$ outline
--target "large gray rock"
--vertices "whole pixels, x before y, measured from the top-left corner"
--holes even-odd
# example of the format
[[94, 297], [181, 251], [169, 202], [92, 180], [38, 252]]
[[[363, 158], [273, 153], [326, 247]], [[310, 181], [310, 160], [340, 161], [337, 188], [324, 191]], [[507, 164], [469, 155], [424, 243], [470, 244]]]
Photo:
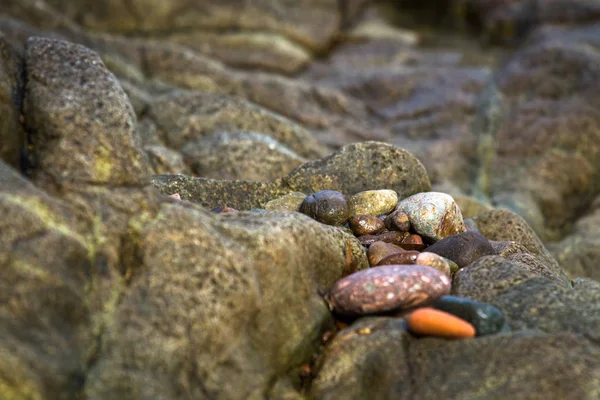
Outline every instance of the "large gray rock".
[[23, 98], [23, 77], [22, 60], [0, 31], [0, 159], [15, 168], [21, 168], [21, 155], [25, 145], [25, 133], [19, 121]]
[[363, 318], [338, 333], [322, 356], [318, 373], [312, 384], [311, 395], [318, 399], [387, 399], [410, 398], [426, 399], [445, 398], [495, 398], [528, 399], [540, 397], [594, 399], [600, 392], [600, 350], [583, 336], [570, 333], [545, 334], [537, 332], [521, 332], [513, 334], [492, 335], [472, 340], [448, 340], [428, 338], [417, 339], [408, 334], [399, 318]]
[[495, 241], [512, 241], [525, 247], [529, 252], [537, 257], [555, 276], [559, 277], [566, 278], [566, 274], [543, 244], [537, 235], [524, 219], [515, 213], [508, 210], [499, 209], [495, 210], [490, 210], [479, 214], [473, 219], [480, 233], [490, 240]]
[[509, 326], [515, 330], [536, 330], [556, 334], [567, 331], [581, 334], [592, 340], [600, 340], [600, 283], [579, 289], [574, 288], [570, 285], [546, 278], [539, 272], [524, 268], [520, 263], [497, 256], [486, 256], [466, 268], [459, 270], [454, 277], [452, 291], [455, 295], [489, 303], [501, 309]]
[[24, 111], [26, 124], [31, 132], [34, 159], [33, 178], [38, 184], [55, 190], [61, 187], [76, 184], [102, 185], [107, 184], [122, 186], [146, 183], [150, 173], [149, 161], [140, 146], [135, 127], [136, 120], [131, 104], [115, 77], [106, 69], [98, 56], [87, 48], [67, 42], [41, 38], [31, 38], [28, 43], [26, 59], [28, 84], [26, 90]]
[[64, 203], [52, 198], [29, 182], [11, 167], [0, 161], [0, 213], [11, 218], [1, 218], [0, 223], [0, 335], [0, 354], [4, 355], [0, 370], [0, 397], [6, 399], [74, 398], [81, 389], [85, 375], [84, 367], [88, 352], [93, 352], [94, 345], [89, 293], [93, 291], [89, 277], [96, 274], [98, 265], [93, 265], [93, 245], [85, 234], [85, 225], [79, 222], [74, 210]]
[[368, 266], [365, 255], [356, 239], [335, 228], [326, 226], [299, 214], [271, 213], [216, 217], [201, 209], [179, 203], [163, 207], [155, 219], [141, 229], [137, 248], [140, 264], [133, 276], [129, 290], [108, 321], [106, 331], [102, 338], [102, 353], [91, 371], [86, 384], [86, 394], [88, 399], [122, 398], [131, 397], [177, 399], [184, 393], [194, 398], [263, 398], [283, 372], [310, 361], [325, 327], [333, 325], [332, 316], [318, 293], [319, 287], [328, 288], [345, 273]]
[[430, 189], [429, 181], [423, 165], [408, 152], [388, 144], [373, 142], [366, 142], [346, 146], [325, 158], [303, 164], [281, 179], [263, 182], [224, 180], [197, 178], [181, 175], [160, 175], [153, 178], [152, 183], [165, 194], [179, 193], [183, 198], [210, 208], [226, 205], [238, 209], [262, 208], [269, 201], [293, 191], [311, 193], [321, 190], [336, 190], [349, 195], [372, 189], [388, 189], [395, 190], [401, 198]]
[[298, 155], [282, 144], [268, 136], [255, 132], [222, 132], [211, 135], [187, 144], [182, 151], [192, 170], [196, 176], [219, 179], [236, 179], [260, 181], [272, 180], [284, 177], [295, 168], [304, 163], [306, 159]]
[[252, 131], [268, 136], [300, 155], [306, 157], [317, 157], [322, 155], [323, 150], [307, 130], [287, 119], [257, 105], [239, 98], [224, 95], [205, 93], [197, 91], [178, 91], [158, 97], [151, 102], [148, 114], [156, 123], [167, 145], [174, 149], [179, 150], [187, 144], [194, 144], [201, 138], [225, 132]]

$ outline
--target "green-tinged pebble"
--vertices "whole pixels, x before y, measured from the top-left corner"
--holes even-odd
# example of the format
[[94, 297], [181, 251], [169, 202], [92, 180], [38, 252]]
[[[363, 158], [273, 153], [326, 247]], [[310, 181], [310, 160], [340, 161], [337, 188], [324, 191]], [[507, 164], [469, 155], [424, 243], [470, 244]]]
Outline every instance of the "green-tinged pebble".
[[439, 298], [433, 302], [432, 307], [452, 314], [467, 321], [475, 327], [477, 336], [482, 336], [494, 334], [500, 332], [505, 327], [505, 319], [503, 313], [497, 308], [489, 304], [476, 301], [465, 298], [447, 295]]

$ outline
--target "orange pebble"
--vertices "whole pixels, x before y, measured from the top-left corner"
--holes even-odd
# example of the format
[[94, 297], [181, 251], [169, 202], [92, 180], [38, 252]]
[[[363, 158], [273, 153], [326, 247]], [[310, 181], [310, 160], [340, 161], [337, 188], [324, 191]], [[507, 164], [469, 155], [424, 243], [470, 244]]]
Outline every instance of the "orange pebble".
[[449, 338], [470, 338], [474, 337], [476, 332], [474, 327], [466, 321], [448, 313], [428, 307], [424, 307], [416, 310], [406, 317], [409, 331], [416, 334]]

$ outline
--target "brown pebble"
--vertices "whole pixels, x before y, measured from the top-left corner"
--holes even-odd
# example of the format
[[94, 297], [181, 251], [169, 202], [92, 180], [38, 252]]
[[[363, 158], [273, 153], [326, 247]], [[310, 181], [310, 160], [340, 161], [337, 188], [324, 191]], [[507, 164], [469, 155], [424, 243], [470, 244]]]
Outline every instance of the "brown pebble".
[[378, 241], [370, 245], [367, 252], [367, 257], [370, 265], [373, 266], [377, 265], [382, 259], [392, 254], [398, 253], [406, 251], [399, 246], [389, 243]]
[[410, 229], [410, 221], [408, 215], [402, 211], [396, 210], [389, 214], [386, 218], [384, 222], [387, 229], [391, 231], [408, 232]]
[[417, 263], [417, 259], [420, 253], [417, 251], [412, 250], [410, 251], [406, 251], [390, 255], [380, 260], [377, 266], [399, 264], [413, 264]]
[[450, 293], [451, 283], [450, 278], [434, 268], [420, 265], [388, 265], [359, 271], [339, 280], [332, 288], [327, 297], [327, 301], [331, 309], [340, 315], [355, 316], [388, 312], [415, 307], [434, 300]]
[[425, 265], [430, 266], [442, 272], [449, 277], [451, 275], [451, 271], [449, 263], [442, 257], [434, 253], [428, 252], [422, 252], [417, 256], [415, 263], [421, 265]]
[[421, 251], [425, 249], [426, 245], [424, 244], [422, 239], [420, 235], [414, 234], [410, 234], [405, 237], [399, 245], [404, 249], [407, 250], [414, 250]]
[[368, 246], [378, 241], [382, 241], [388, 243], [399, 244], [409, 235], [404, 232], [386, 232], [376, 235], [367, 235], [359, 236], [358, 239], [363, 245]]
[[385, 230], [385, 226], [383, 222], [378, 218], [374, 216], [366, 215], [362, 215], [358, 214], [351, 217], [348, 222], [350, 228], [356, 236], [369, 235], [374, 235], [379, 233]]

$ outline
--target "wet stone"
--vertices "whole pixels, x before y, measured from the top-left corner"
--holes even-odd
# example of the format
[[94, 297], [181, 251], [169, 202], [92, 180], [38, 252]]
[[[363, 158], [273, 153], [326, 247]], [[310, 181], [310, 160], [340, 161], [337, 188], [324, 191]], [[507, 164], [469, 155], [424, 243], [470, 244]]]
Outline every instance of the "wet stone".
[[429, 266], [438, 270], [448, 276], [452, 275], [451, 274], [451, 270], [450, 266], [446, 260], [442, 257], [434, 253], [428, 252], [423, 252], [418, 254], [418, 256], [415, 261], [416, 264]]
[[271, 211], [299, 211], [301, 205], [305, 199], [306, 199], [307, 195], [301, 192], [293, 192], [288, 194], [272, 200], [265, 204], [265, 209]]
[[398, 203], [396, 210], [406, 213], [408, 216], [413, 230], [428, 240], [435, 242], [445, 237], [466, 231], [460, 209], [450, 195], [444, 193], [434, 192], [424, 192], [416, 194], [405, 199]]
[[403, 252], [392, 254], [380, 260], [375, 266], [392, 265], [405, 265], [416, 264], [419, 255], [419, 251], [403, 251]]
[[381, 242], [383, 241], [377, 241], [370, 245], [367, 252], [368, 261], [371, 266], [375, 266], [384, 258], [390, 255], [403, 252], [404, 251], [401, 247], [391, 243]]
[[442, 257], [448, 264], [450, 268], [450, 271], [452, 274], [459, 270], [458, 264], [457, 264], [453, 261], [447, 258], [443, 257]]
[[423, 242], [422, 238], [419, 235], [415, 234], [410, 234], [405, 237], [401, 243], [401, 247], [406, 250], [414, 250], [421, 251], [426, 248], [426, 246]]
[[357, 193], [351, 197], [348, 202], [349, 210], [351, 215], [356, 215], [363, 214], [375, 216], [382, 214], [386, 214], [392, 211], [398, 202], [398, 196], [396, 192], [392, 190], [370, 190]]
[[407, 214], [401, 211], [394, 211], [388, 215], [384, 220], [385, 226], [388, 230], [392, 231], [407, 232], [410, 230], [410, 222], [409, 218]]
[[339, 314], [347, 316], [356, 316], [381, 313], [411, 308], [434, 300], [450, 292], [451, 282], [449, 278], [439, 271], [428, 266], [414, 265], [389, 265], [363, 270], [352, 274], [338, 281], [332, 288], [327, 299], [332, 310]]
[[486, 238], [478, 232], [468, 231], [455, 235], [449, 236], [428, 247], [427, 251], [440, 255], [456, 262], [460, 269], [467, 266], [481, 257], [488, 255], [495, 255], [494, 249]]
[[441, 337], [451, 339], [462, 339], [471, 338], [476, 335], [476, 329], [467, 321], [449, 313], [428, 307], [424, 307], [416, 310], [406, 317], [408, 329], [411, 333], [423, 336]]
[[469, 322], [475, 327], [477, 336], [482, 336], [494, 334], [499, 332], [509, 327], [505, 327], [505, 319], [503, 313], [497, 308], [489, 304], [472, 300], [465, 298], [447, 295], [440, 297], [432, 303], [432, 307], [437, 309], [454, 315]]
[[340, 226], [345, 224], [348, 218], [348, 206], [343, 194], [339, 192], [331, 190], [323, 190], [307, 196], [301, 204], [299, 211], [322, 223], [335, 226]]
[[374, 216], [368, 215], [354, 215], [348, 220], [349, 226], [352, 231], [356, 236], [368, 235], [374, 235], [380, 233], [385, 230], [385, 226], [383, 222], [378, 218]]
[[378, 241], [389, 243], [397, 244], [398, 245], [402, 243], [404, 239], [409, 235], [403, 232], [386, 232], [376, 235], [367, 235], [359, 236], [358, 239], [360, 243], [366, 246], [369, 246], [374, 243]]

